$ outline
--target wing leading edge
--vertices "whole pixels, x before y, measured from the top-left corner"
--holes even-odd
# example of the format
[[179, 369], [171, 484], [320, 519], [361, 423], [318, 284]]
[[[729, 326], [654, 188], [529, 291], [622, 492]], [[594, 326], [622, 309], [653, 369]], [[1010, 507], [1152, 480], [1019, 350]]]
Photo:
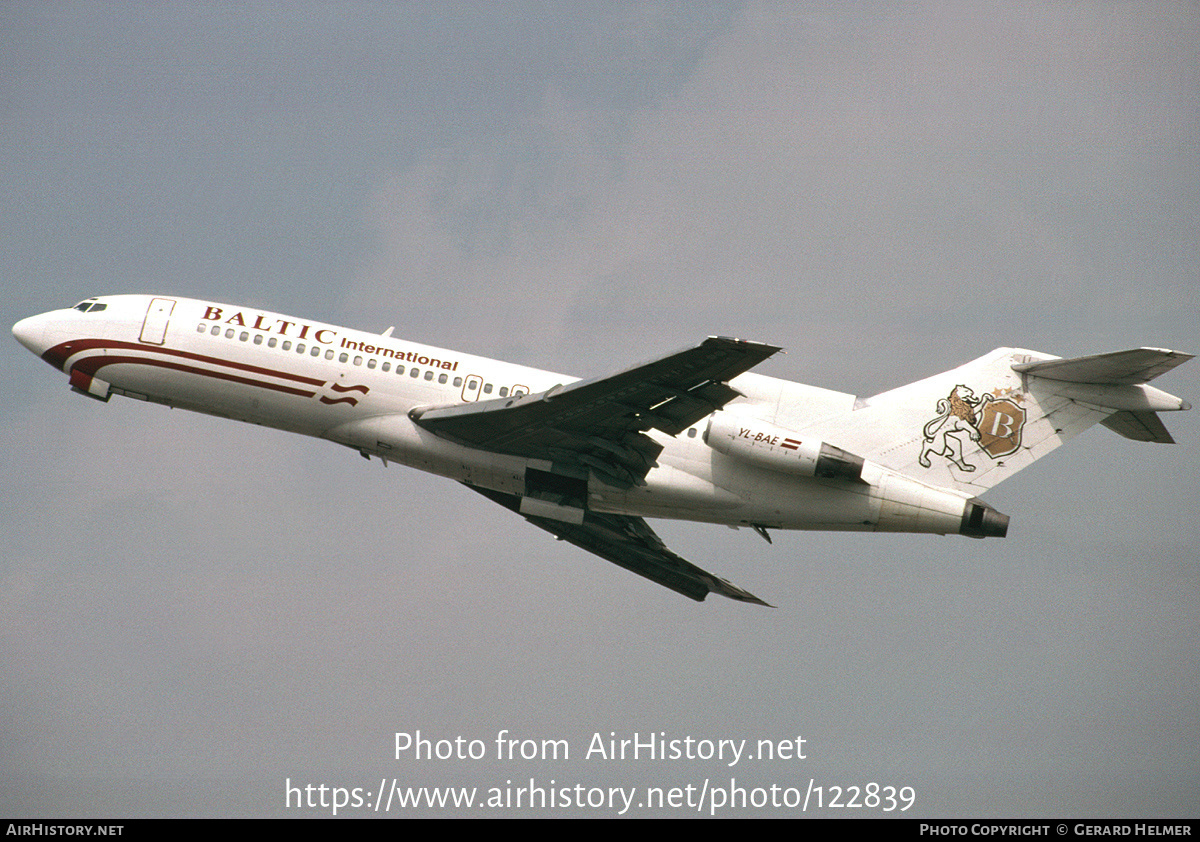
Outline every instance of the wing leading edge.
[[[749, 592], [694, 565], [667, 549], [657, 534], [639, 517], [589, 512], [585, 513], [582, 523], [577, 524], [536, 516], [524, 515], [530, 523], [572, 544], [696, 601], [703, 601], [709, 593], [716, 593], [735, 600], [771, 607], [764, 601]], [[521, 499], [519, 495], [505, 493], [466, 484], [473, 490], [515, 512], [520, 512]]]

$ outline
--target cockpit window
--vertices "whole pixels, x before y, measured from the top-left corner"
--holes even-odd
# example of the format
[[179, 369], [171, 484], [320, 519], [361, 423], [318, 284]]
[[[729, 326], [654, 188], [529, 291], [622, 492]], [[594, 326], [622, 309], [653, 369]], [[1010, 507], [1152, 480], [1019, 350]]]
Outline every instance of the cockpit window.
[[95, 301], [95, 299], [88, 299], [76, 305], [73, 309], [83, 312], [97, 312], [105, 310], [107, 306], [106, 304]]

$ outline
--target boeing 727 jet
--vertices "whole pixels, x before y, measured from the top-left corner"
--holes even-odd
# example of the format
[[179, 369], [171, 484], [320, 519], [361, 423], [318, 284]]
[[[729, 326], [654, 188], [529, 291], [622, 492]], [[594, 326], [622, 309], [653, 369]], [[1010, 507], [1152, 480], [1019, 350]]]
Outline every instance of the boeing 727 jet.
[[719, 336], [615, 374], [583, 380], [394, 338], [254, 309], [163, 295], [114, 295], [24, 319], [12, 328], [20, 343], [67, 376], [72, 390], [102, 401], [119, 395], [328, 439], [361, 453], [455, 479], [558, 537], [697, 601], [712, 593], [765, 605], [761, 599], [671, 553], [644, 519], [671, 518], [752, 528], [769, 541], [769, 529], [880, 531], [1004, 537], [1010, 521], [978, 496], [1095, 423], [1137, 441], [1172, 442], [1157, 412], [1190, 409], [1189, 403], [1146, 384], [1193, 355], [1150, 347], [1065, 360], [1030, 350], [1000, 348], [965, 365], [867, 399], [748, 372], [779, 347]]

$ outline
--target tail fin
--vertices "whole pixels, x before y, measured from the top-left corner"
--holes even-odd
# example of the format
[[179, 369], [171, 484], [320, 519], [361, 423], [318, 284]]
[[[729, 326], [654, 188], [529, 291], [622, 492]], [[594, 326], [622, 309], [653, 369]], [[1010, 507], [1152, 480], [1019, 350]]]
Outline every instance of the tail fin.
[[979, 495], [1091, 426], [1100, 422], [1126, 437], [1142, 441], [1172, 442], [1156, 412], [1189, 409], [1189, 403], [1145, 384], [1150, 380], [1193, 357], [1187, 353], [1147, 348], [1064, 360], [1029, 350], [1003, 348], [960, 367], [859, 402], [853, 412], [836, 420], [836, 428], [825, 431], [827, 441], [926, 483], [953, 488], [970, 495]]

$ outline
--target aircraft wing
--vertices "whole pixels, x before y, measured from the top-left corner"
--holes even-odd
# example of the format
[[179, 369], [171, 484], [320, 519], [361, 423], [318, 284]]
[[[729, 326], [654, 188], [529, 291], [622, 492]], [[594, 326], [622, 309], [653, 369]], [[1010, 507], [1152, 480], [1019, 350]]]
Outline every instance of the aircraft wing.
[[675, 436], [740, 394], [726, 382], [780, 350], [775, 346], [724, 337], [710, 337], [699, 345], [606, 377], [583, 380], [538, 393], [414, 411], [413, 421], [441, 437], [468, 446], [506, 454], [553, 461], [557, 467], [586, 477], [589, 470], [606, 483], [623, 489], [642, 484], [663, 447], [644, 433], [653, 428]]
[[[670, 551], [642, 518], [587, 511], [579, 524], [525, 514], [528, 521], [564, 540], [646, 578], [697, 601], [703, 601], [711, 591], [735, 600], [771, 607], [767, 603], [748, 592], [692, 564]], [[515, 512], [520, 512], [521, 496], [468, 485], [473, 490]]]

